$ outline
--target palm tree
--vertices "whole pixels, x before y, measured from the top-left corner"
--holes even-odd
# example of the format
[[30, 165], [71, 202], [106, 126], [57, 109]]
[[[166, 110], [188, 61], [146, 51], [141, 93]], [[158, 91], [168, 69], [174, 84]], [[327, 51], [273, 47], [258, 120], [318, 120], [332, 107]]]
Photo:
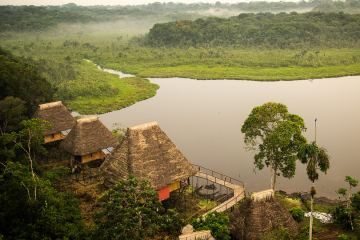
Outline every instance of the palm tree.
[[326, 149], [321, 147], [317, 146], [316, 141], [315, 141], [310, 144], [308, 143], [303, 144], [300, 148], [298, 154], [299, 159], [303, 164], [307, 164], [307, 172], [308, 178], [312, 181], [312, 185], [310, 193], [311, 197], [311, 209], [309, 235], [309, 239], [311, 240], [312, 238], [313, 213], [313, 199], [317, 192], [314, 186], [314, 181], [319, 179], [319, 174], [317, 173], [317, 169], [327, 174], [327, 171], [330, 167], [329, 158], [330, 158], [328, 154]]

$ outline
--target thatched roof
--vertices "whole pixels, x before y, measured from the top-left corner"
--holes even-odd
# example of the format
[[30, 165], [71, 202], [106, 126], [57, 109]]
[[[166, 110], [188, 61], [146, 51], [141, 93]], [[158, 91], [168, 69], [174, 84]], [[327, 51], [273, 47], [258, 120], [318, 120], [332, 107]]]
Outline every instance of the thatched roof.
[[44, 134], [45, 135], [53, 134], [58, 132], [67, 130], [72, 128], [76, 122], [76, 120], [70, 113], [62, 103], [61, 101], [57, 101], [59, 102], [55, 102], [43, 104], [39, 105], [39, 106], [34, 115], [33, 118], [38, 118], [42, 120], [48, 121], [51, 125], [51, 129], [45, 129]]
[[149, 180], [153, 189], [157, 190], [179, 181], [187, 178], [196, 174], [196, 170], [168, 137], [160, 128], [156, 122], [149, 123], [128, 128], [126, 133], [118, 147], [114, 149], [110, 155], [105, 160], [100, 168], [105, 174], [105, 179], [114, 184], [123, 179], [127, 179], [128, 175], [132, 174], [140, 180], [145, 179]]
[[283, 228], [288, 228], [291, 234], [299, 235], [301, 231], [299, 224], [295, 221], [289, 212], [277, 198], [272, 189], [254, 194], [238, 207], [234, 212], [229, 215], [229, 221], [227, 225], [232, 235], [236, 237], [239, 240], [251, 239], [252, 240], [261, 239], [261, 236], [274, 230], [279, 228], [281, 223], [283, 224]]
[[76, 120], [77, 121], [68, 135], [62, 142], [59, 147], [73, 155], [81, 155], [81, 156], [96, 152], [109, 147], [115, 147], [119, 145], [119, 141], [103, 124], [96, 116]]

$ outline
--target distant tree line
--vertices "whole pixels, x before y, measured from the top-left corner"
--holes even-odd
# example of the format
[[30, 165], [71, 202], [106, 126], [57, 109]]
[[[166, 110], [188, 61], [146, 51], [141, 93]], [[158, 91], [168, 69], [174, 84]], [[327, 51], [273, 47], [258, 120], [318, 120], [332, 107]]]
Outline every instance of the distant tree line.
[[360, 37], [360, 16], [356, 15], [346, 14], [342, 12], [338, 13], [310, 12], [300, 14], [295, 12], [287, 13], [281, 13], [277, 14], [267, 13], [243, 13], [234, 17], [226, 18], [210, 17], [206, 19], [198, 19], [194, 21], [188, 20], [181, 20], [165, 23], [157, 23], [144, 38], [144, 44], [153, 47], [170, 46], [174, 47], [179, 46], [192, 46], [196, 47], [207, 46], [228, 46], [232, 45], [251, 46], [259, 46], [283, 48], [294, 48], [299, 44], [306, 45], [310, 47], [319, 46], [326, 46], [331, 47], [354, 43], [358, 41]]
[[55, 27], [61, 23], [76, 23], [103, 22], [117, 20], [124, 20], [125, 17], [130, 17], [138, 20], [150, 17], [155, 18], [160, 22], [171, 21], [181, 19], [195, 19], [194, 16], [200, 17], [200, 13], [207, 17], [201, 11], [211, 10], [216, 11], [226, 10], [233, 11], [259, 12], [278, 11], [286, 11], [304, 8], [312, 8], [321, 3], [321, 1], [316, 0], [312, 1], [302, 1], [298, 3], [290, 2], [268, 2], [264, 1], [232, 4], [216, 2], [215, 4], [205, 3], [195, 3], [187, 4], [170, 2], [166, 3], [156, 2], [142, 5], [112, 6], [79, 6], [73, 3], [65, 4], [61, 6], [13, 6], [9, 5], [5, 6], [0, 6], [0, 32], [9, 31], [25, 31], [41, 30]]
[[327, 1], [316, 6], [313, 10], [325, 12], [343, 12], [348, 13], [359, 14], [360, 12], [360, 1], [356, 0], [336, 1], [329, 0], [331, 1]]

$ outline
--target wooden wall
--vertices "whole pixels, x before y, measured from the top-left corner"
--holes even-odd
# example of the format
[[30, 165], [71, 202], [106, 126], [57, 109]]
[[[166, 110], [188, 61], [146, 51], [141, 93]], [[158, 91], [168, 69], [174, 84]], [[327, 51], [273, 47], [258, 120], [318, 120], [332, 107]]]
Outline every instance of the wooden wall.
[[47, 143], [56, 141], [64, 139], [66, 136], [64, 135], [60, 132], [58, 132], [58, 133], [46, 135], [44, 137], [44, 142]]
[[92, 153], [90, 157], [90, 154], [82, 156], [81, 157], [81, 162], [84, 163], [98, 159], [101, 159], [106, 157], [107, 155], [105, 154], [101, 151], [93, 153]]

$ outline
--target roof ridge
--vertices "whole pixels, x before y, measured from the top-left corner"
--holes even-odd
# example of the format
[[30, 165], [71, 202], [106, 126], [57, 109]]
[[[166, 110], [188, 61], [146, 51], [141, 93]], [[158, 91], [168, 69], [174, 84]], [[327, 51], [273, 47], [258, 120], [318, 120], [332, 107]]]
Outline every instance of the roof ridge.
[[94, 122], [92, 121], [97, 121], [98, 119], [98, 117], [96, 116], [89, 116], [91, 117], [82, 118], [77, 120], [77, 124], [85, 123]]
[[253, 194], [251, 195], [251, 199], [255, 202], [263, 200], [269, 199], [273, 197], [274, 197], [274, 193], [273, 189], [267, 189], [269, 190], [264, 190]]
[[39, 107], [40, 110], [46, 109], [58, 106], [63, 106], [63, 105], [61, 101], [57, 101], [57, 102], [46, 103], [44, 104], [40, 104]]
[[158, 126], [157, 121], [153, 121], [153, 122], [146, 123], [144, 124], [138, 125], [131, 127], [128, 128], [133, 131], [140, 130], [145, 130], [155, 126]]

